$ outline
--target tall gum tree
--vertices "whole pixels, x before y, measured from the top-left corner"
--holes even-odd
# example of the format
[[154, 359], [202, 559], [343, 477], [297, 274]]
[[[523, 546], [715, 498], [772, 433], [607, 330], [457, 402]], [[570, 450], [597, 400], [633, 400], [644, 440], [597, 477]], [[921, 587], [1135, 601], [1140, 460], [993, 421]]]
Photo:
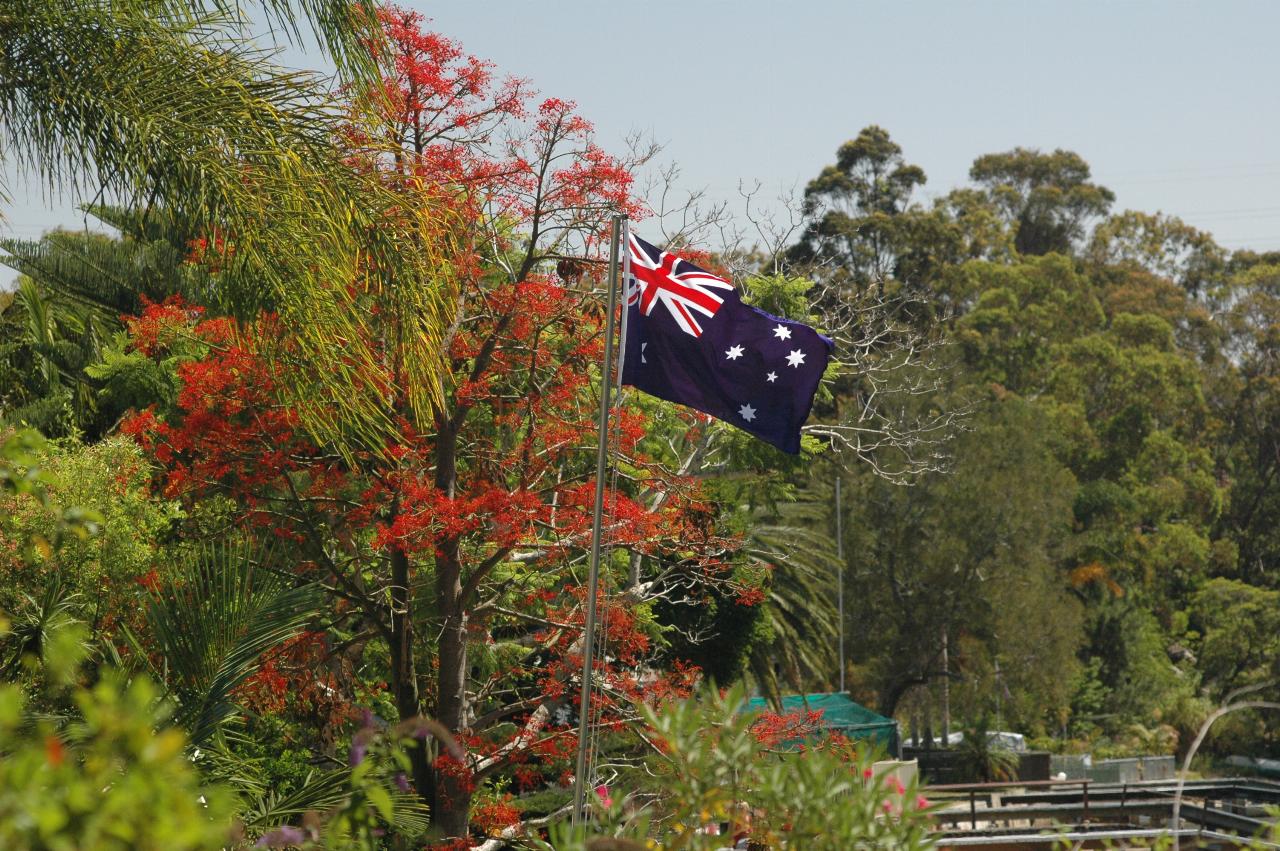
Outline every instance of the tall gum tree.
[[970, 170], [969, 177], [985, 190], [989, 199], [1014, 230], [1014, 248], [1021, 254], [1070, 253], [1085, 237], [1089, 224], [1107, 213], [1115, 197], [1109, 188], [1091, 182], [1090, 168], [1083, 158], [1071, 151], [1058, 149], [1050, 153], [1019, 147], [1007, 152], [983, 155], [975, 160]]

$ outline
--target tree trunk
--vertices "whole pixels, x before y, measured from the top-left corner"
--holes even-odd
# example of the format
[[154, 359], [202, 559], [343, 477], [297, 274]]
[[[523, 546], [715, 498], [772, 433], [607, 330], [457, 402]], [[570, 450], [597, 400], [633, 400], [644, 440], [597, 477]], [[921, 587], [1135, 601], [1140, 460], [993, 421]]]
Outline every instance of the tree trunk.
[[[393, 547], [390, 551], [391, 577], [392, 582], [391, 593], [391, 686], [398, 715], [401, 721], [411, 719], [421, 714], [413, 645], [412, 599], [410, 593], [410, 564], [405, 553]], [[430, 761], [425, 741], [415, 741], [408, 750], [415, 788], [430, 801], [432, 782]]]
[[[437, 592], [442, 605], [443, 625], [439, 643], [439, 664], [437, 706], [438, 721], [452, 733], [459, 733], [467, 727], [466, 689], [468, 669], [466, 637], [467, 617], [461, 605], [461, 587], [459, 564], [447, 552], [437, 562]], [[468, 832], [471, 797], [471, 782], [468, 771], [465, 777], [453, 772], [437, 772], [434, 821], [447, 837], [466, 837]]]
[[[468, 679], [466, 602], [462, 597], [460, 546], [457, 538], [439, 542], [436, 563], [436, 602], [442, 621], [438, 652], [439, 662], [437, 681], [436, 720], [452, 733], [461, 733], [467, 726], [466, 686]], [[435, 825], [447, 839], [468, 836], [472, 788], [469, 766], [461, 766], [462, 771], [435, 771], [432, 818]], [[457, 423], [437, 416], [436, 468], [435, 484], [446, 496], [453, 497], [456, 489]]]

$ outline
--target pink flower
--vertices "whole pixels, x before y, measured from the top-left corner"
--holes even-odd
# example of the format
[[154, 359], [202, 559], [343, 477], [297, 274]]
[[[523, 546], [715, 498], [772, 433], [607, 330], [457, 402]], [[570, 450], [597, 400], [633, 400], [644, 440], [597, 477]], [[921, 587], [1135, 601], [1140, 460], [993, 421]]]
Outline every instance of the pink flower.
[[918, 796], [916, 800], [916, 807], [920, 809], [928, 808], [930, 802], [923, 796]]
[[905, 790], [900, 780], [894, 775], [891, 779], [891, 785], [895, 793], [899, 795], [903, 794]]
[[873, 770], [869, 767], [863, 769], [863, 775], [864, 779], [871, 779], [873, 775]]
[[886, 814], [892, 812], [892, 805], [890, 801], [886, 799], [882, 803], [882, 809]]
[[595, 787], [595, 792], [599, 798], [602, 804], [606, 808], [611, 808], [613, 804], [607, 785], [602, 784]]

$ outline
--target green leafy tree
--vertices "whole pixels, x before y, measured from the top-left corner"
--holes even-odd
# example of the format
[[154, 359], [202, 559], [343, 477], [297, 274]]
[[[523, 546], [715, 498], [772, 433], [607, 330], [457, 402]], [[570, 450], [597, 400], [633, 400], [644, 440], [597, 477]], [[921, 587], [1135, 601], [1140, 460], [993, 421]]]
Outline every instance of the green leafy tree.
[[1235, 274], [1232, 283], [1234, 298], [1224, 321], [1227, 334], [1225, 345], [1233, 361], [1230, 368], [1222, 367], [1214, 373], [1210, 397], [1218, 417], [1225, 423], [1220, 453], [1222, 466], [1231, 480], [1231, 495], [1217, 529], [1238, 548], [1237, 578], [1268, 588], [1280, 587], [1275, 571], [1268, 566], [1280, 563], [1280, 362], [1275, 355], [1280, 349], [1280, 263], [1256, 263]]
[[[1004, 659], [1003, 685], [1013, 692], [1036, 696], [1026, 701], [1019, 723], [1036, 724], [1054, 718], [1070, 697], [1061, 690], [1062, 672], [1073, 669], [1079, 615], [1057, 579], [1057, 559], [1070, 525], [1071, 474], [1048, 452], [1042, 435], [1048, 420], [1027, 403], [1009, 399], [989, 402], [975, 418], [973, 430], [957, 439], [953, 470], [922, 479], [914, 488], [898, 488], [870, 476], [850, 496], [852, 553], [847, 570], [847, 616], [853, 659], [883, 714], [892, 714], [910, 690], [929, 686], [948, 675], [960, 680], [990, 670], [996, 657]], [[951, 670], [944, 669], [941, 656], [944, 632], [952, 651]], [[1055, 616], [1026, 618], [1027, 613], [1047, 606]], [[979, 704], [974, 711], [994, 709]]]
[[[94, 628], [96, 638], [105, 642], [122, 640], [121, 626], [135, 611], [145, 592], [143, 585], [162, 561], [162, 541], [178, 514], [174, 504], [151, 497], [148, 487], [150, 472], [138, 448], [126, 439], [114, 438], [87, 447], [74, 442], [37, 444], [21, 462], [41, 472], [41, 490], [35, 494], [0, 494], [0, 567], [8, 578], [0, 595], [0, 609], [16, 616], [57, 589], [55, 599], [69, 598], [73, 613]], [[69, 522], [91, 519], [93, 534], [71, 534], [67, 531], [83, 531], [83, 525], [68, 527]], [[24, 549], [22, 541], [46, 541], [32, 551]]]
[[1280, 591], [1261, 588], [1236, 580], [1219, 577], [1209, 580], [1197, 594], [1191, 607], [1193, 614], [1192, 625], [1200, 635], [1198, 667], [1202, 673], [1204, 685], [1215, 701], [1221, 702], [1225, 695], [1239, 688], [1258, 685], [1280, 675]]
[[1162, 613], [1165, 618], [1215, 565], [1231, 561], [1231, 552], [1215, 544], [1210, 534], [1225, 499], [1209, 451], [1199, 445], [1209, 420], [1197, 364], [1174, 349], [1172, 329], [1157, 317], [1120, 315], [1106, 332], [1090, 335], [1059, 348], [1049, 384], [1058, 425], [1073, 436], [1066, 448], [1069, 462], [1082, 484], [1075, 511], [1079, 527], [1076, 552], [1080, 565], [1103, 564], [1113, 578], [1130, 588], [1152, 588], [1166, 603]]
[[978, 380], [993, 382], [1020, 394], [1033, 394], [1043, 386], [1059, 346], [1103, 327], [1104, 315], [1089, 281], [1076, 271], [1068, 259], [1057, 255], [1030, 259], [1011, 265], [977, 262], [958, 267], [949, 278], [948, 289], [971, 307], [957, 320], [953, 338], [966, 364]]
[[1198, 724], [1202, 708], [1195, 697], [1196, 681], [1193, 675], [1176, 667], [1168, 656], [1165, 632], [1160, 623], [1141, 599], [1115, 597], [1095, 602], [1090, 606], [1084, 624], [1085, 641], [1080, 654], [1086, 661], [1083, 674], [1074, 684], [1068, 730], [1076, 735], [1087, 737], [1102, 735], [1126, 737], [1133, 722], [1148, 725], [1169, 723], [1184, 731]]
[[1089, 165], [1076, 153], [1060, 149], [1048, 154], [1033, 149], [1016, 148], [1007, 152], [983, 155], [975, 160], [970, 171], [970, 178], [985, 190], [991, 202], [1014, 230], [1014, 246], [1020, 254], [1072, 253], [1084, 238], [1089, 222], [1106, 214], [1115, 196], [1108, 188], [1091, 182]]
[[1134, 266], [1171, 281], [1193, 296], [1208, 295], [1223, 284], [1226, 268], [1226, 253], [1209, 234], [1188, 225], [1177, 217], [1128, 210], [1110, 217], [1095, 228], [1086, 252], [1090, 262], [1102, 266]]
[[827, 274], [849, 280], [857, 290], [877, 282], [881, 285], [894, 276], [905, 243], [904, 219], [909, 212], [912, 192], [927, 181], [923, 169], [905, 162], [901, 148], [884, 129], [872, 124], [838, 149], [836, 164], [827, 166], [805, 189], [805, 212], [812, 221], [790, 255], [791, 262], [827, 269]]

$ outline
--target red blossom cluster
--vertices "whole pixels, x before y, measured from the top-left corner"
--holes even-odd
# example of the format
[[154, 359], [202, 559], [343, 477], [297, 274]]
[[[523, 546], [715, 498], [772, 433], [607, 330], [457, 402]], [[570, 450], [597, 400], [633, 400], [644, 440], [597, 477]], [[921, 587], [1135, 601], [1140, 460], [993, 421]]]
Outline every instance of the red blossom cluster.
[[518, 823], [521, 818], [521, 811], [512, 804], [512, 796], [508, 794], [496, 799], [483, 802], [473, 808], [472, 815], [472, 823], [482, 832], [489, 835], [496, 834], [506, 828]]
[[[529, 639], [543, 648], [537, 661], [496, 671], [493, 681], [530, 681], [541, 698], [576, 708], [577, 640], [583, 617], [583, 589], [561, 579], [564, 564], [588, 545], [594, 485], [584, 451], [595, 436], [590, 358], [598, 355], [598, 321], [590, 318], [586, 296], [556, 284], [538, 281], [527, 304], [502, 292], [483, 303], [496, 312], [482, 313], [459, 345], [481, 346], [498, 335], [488, 370], [466, 372], [475, 358], [459, 359], [462, 375], [447, 413], [464, 412], [463, 460], [451, 492], [442, 491], [431, 474], [437, 460], [436, 435], [402, 420], [399, 439], [382, 453], [367, 453], [349, 463], [308, 439], [294, 410], [281, 405], [275, 390], [287, 365], [258, 355], [255, 335], [281, 333], [270, 318], [235, 329], [175, 300], [149, 307], [130, 325], [136, 350], [165, 363], [176, 356], [179, 391], [174, 409], [140, 411], [123, 425], [159, 462], [161, 485], [168, 496], [194, 500], [216, 493], [235, 498], [242, 522], [298, 544], [300, 570], [320, 571], [307, 542], [363, 559], [393, 548], [428, 566], [448, 546], [471, 563], [522, 548], [539, 550], [538, 568], [548, 576], [512, 601], [526, 616], [569, 628], [535, 631]], [[667, 493], [658, 509], [622, 492], [611, 492], [607, 503], [612, 542], [713, 573], [724, 570], [715, 556], [727, 546], [715, 533], [714, 507], [698, 498], [698, 485], [654, 476], [653, 493]], [[687, 694], [698, 673], [685, 667], [662, 673], [649, 667], [650, 641], [629, 607], [601, 599], [600, 616], [609, 651], [596, 665], [610, 689], [600, 708], [606, 725], [619, 725], [635, 700], [659, 700]], [[239, 695], [250, 707], [262, 712], [307, 709], [332, 725], [348, 710], [323, 697], [345, 691], [316, 673], [324, 670], [325, 643], [312, 633], [273, 652]], [[545, 723], [518, 741], [477, 731], [459, 736], [469, 751], [467, 765], [444, 756], [435, 771], [456, 776], [469, 791], [473, 767], [490, 759], [519, 772], [516, 783], [557, 782], [568, 770], [576, 733], [565, 723]], [[636, 451], [647, 426], [641, 413], [625, 413], [623, 446], [639, 469], [652, 463]], [[467, 627], [474, 640], [490, 640], [489, 629], [509, 630], [520, 622], [476, 613]], [[531, 710], [507, 717], [518, 729], [530, 724]], [[358, 615], [343, 598], [334, 612]]]
[[[349, 91], [353, 107], [346, 138], [357, 166], [376, 168], [390, 182], [425, 190], [472, 222], [537, 223], [543, 235], [558, 231], [584, 231], [587, 244], [598, 241], [610, 211], [640, 216], [645, 208], [630, 194], [633, 178], [630, 168], [594, 143], [592, 124], [576, 113], [573, 102], [551, 97], [535, 103], [536, 94], [527, 81], [512, 77], [496, 79], [493, 64], [465, 53], [456, 41], [425, 29], [422, 14], [388, 5], [379, 10], [392, 70], [374, 91]], [[511, 249], [510, 230], [504, 226], [489, 233], [499, 251]]]
[[[132, 348], [161, 362], [184, 351], [190, 355], [176, 366], [179, 388], [176, 402], [177, 416], [170, 421], [156, 417], [154, 406], [124, 419], [120, 431], [136, 438], [164, 466], [163, 494], [173, 497], [223, 486], [251, 507], [256, 506], [260, 489], [301, 466], [298, 458], [315, 453], [299, 430], [297, 412], [276, 403], [277, 368], [248, 348], [227, 318], [201, 320], [202, 311], [173, 296], [161, 304], [147, 304], [141, 316], [128, 322]], [[265, 336], [275, 333], [274, 321], [265, 316], [251, 332]], [[253, 512], [258, 525], [272, 525], [269, 515]]]
[[247, 708], [259, 714], [289, 712], [296, 717], [303, 717], [315, 722], [321, 731], [321, 737], [327, 740], [357, 716], [358, 710], [351, 698], [350, 683], [343, 680], [330, 664], [329, 646], [325, 633], [317, 631], [305, 631], [267, 653], [258, 670], [237, 689], [236, 697]]
[[824, 731], [822, 720], [823, 712], [819, 711], [799, 711], [783, 714], [768, 712], [761, 713], [751, 726], [751, 733], [761, 745], [769, 748], [793, 742], [802, 742], [815, 736]]

